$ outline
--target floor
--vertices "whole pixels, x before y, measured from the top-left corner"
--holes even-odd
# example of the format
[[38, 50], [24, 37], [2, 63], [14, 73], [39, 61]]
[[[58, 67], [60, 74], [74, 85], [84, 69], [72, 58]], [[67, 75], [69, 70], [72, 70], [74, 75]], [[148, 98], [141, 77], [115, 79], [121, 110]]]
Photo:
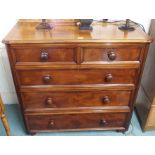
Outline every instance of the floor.
[[[73, 132], [68, 132], [50, 133], [38, 133], [34, 136], [155, 136], [155, 131], [150, 131], [144, 132], [143, 133], [141, 129], [135, 113], [134, 112], [132, 119], [131, 124], [128, 131], [125, 134], [113, 131], [97, 131]], [[27, 136], [26, 131], [25, 133], [25, 128], [22, 120], [22, 116], [21, 115], [19, 106], [16, 104], [12, 105], [6, 105], [6, 114], [8, 118], [8, 120], [10, 124], [12, 136]], [[5, 135], [5, 131], [2, 125], [1, 120], [0, 123], [0, 136], [4, 136]]]

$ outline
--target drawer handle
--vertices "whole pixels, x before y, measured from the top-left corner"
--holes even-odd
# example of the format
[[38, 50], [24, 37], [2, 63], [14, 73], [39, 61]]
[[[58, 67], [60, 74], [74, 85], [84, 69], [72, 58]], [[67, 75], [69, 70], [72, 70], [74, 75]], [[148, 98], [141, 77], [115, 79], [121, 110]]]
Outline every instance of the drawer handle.
[[116, 59], [116, 53], [114, 51], [110, 51], [109, 53], [108, 51], [108, 56], [109, 60], [113, 61], [114, 60]]
[[50, 128], [53, 128], [55, 123], [54, 124], [54, 120], [50, 120], [49, 125]]
[[52, 105], [53, 103], [52, 98], [48, 97], [50, 98], [47, 98], [45, 102], [46, 102], [47, 105]]
[[106, 120], [102, 119], [101, 121], [100, 119], [100, 125], [103, 126], [104, 126], [108, 124]]
[[103, 99], [103, 103], [105, 104], [109, 104], [110, 102], [110, 100], [108, 96], [104, 96]]
[[41, 52], [41, 60], [43, 61], [47, 61], [48, 59], [48, 52]]
[[43, 77], [43, 82], [45, 83], [49, 83], [51, 79], [51, 76], [49, 75], [47, 75]]
[[112, 74], [107, 74], [105, 78], [106, 83], [107, 82], [111, 82], [113, 78]]

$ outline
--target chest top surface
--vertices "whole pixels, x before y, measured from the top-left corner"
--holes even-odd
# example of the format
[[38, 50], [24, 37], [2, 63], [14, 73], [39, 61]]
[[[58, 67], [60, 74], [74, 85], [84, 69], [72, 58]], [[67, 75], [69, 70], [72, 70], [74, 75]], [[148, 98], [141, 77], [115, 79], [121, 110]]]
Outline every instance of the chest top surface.
[[52, 30], [37, 30], [36, 27], [39, 23], [40, 22], [36, 20], [34, 20], [30, 22], [28, 21], [18, 21], [8, 34], [3, 40], [3, 43], [8, 44], [32, 43], [67, 43], [67, 42], [71, 43], [96, 42], [100, 43], [105, 42], [128, 42], [130, 43], [135, 42], [142, 43], [151, 42], [151, 38], [144, 32], [138, 27], [136, 27], [135, 31], [129, 32], [125, 32], [118, 29], [118, 25], [111, 24], [107, 23], [103, 23], [95, 22], [92, 24], [93, 30], [91, 31], [80, 31], [78, 27], [79, 26], [71, 25], [67, 24], [69, 25], [62, 24], [54, 25]]

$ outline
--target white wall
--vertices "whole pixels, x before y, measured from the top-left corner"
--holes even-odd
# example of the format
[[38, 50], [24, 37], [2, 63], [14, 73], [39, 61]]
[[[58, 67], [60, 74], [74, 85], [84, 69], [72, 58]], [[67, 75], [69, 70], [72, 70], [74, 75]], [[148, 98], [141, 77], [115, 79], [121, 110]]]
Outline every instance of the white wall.
[[[0, 44], [0, 93], [3, 99], [4, 103], [9, 104], [11, 104], [18, 103], [12, 78], [9, 65], [8, 58], [3, 44], [1, 42]], [[10, 19], [6, 18], [1, 20], [0, 33], [0, 39], [1, 41], [4, 37], [10, 30], [17, 21], [16, 19]], [[149, 27], [150, 23], [150, 19], [131, 19], [133, 20], [142, 24], [143, 24], [147, 32], [148, 32]]]
[[149, 30], [151, 19], [131, 19], [134, 21], [139, 23], [143, 25], [147, 33]]
[[4, 45], [1, 43], [1, 41], [6, 35], [15, 24], [17, 21], [17, 19], [11, 19], [3, 18], [5, 19], [1, 19], [0, 28], [0, 46]]
[[4, 102], [4, 103], [11, 104], [19, 102], [17, 101], [17, 97], [16, 95], [14, 86], [11, 73], [9, 64], [8, 59], [8, 58], [5, 48], [0, 48], [0, 93]]
[[4, 37], [10, 30], [17, 21], [16, 19], [10, 19], [4, 18], [6, 19], [1, 19], [0, 37], [0, 93], [4, 102], [4, 103], [9, 104], [13, 104], [18, 103], [17, 97], [16, 95], [14, 86], [10, 69], [8, 58], [6, 51], [3, 44], [1, 42]]

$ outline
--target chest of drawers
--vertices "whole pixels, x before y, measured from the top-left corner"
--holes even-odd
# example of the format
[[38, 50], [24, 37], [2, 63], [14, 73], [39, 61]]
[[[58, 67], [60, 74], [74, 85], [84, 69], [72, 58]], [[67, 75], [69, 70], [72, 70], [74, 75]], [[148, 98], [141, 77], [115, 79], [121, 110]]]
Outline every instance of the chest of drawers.
[[55, 25], [52, 30], [36, 30], [35, 28], [38, 22], [18, 22], [12, 30], [3, 41], [6, 45], [16, 89], [20, 103], [23, 116], [28, 133], [62, 131], [102, 130], [110, 130], [127, 131], [133, 111], [133, 107], [138, 89], [139, 83], [147, 53], [148, 46], [151, 41], [149, 37], [139, 28], [132, 32], [124, 32], [118, 29], [117, 26], [109, 24], [93, 23], [93, 31], [82, 31], [78, 30], [78, 27], [71, 25]]

